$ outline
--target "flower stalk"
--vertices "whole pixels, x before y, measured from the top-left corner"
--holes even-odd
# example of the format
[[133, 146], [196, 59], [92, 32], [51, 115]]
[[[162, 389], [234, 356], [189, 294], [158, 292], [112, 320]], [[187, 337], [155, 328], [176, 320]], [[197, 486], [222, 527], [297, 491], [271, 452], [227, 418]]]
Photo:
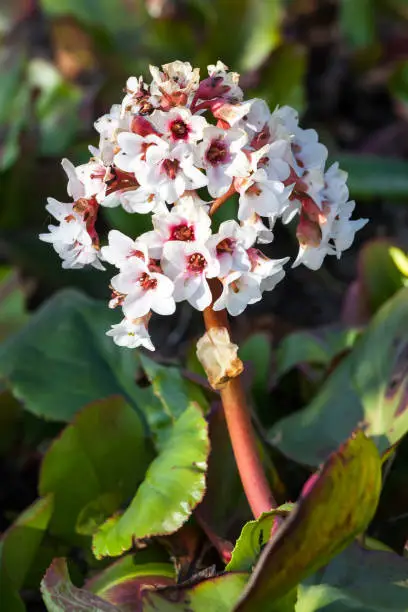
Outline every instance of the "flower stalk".
[[[267, 481], [258, 450], [256, 438], [249, 409], [242, 384], [241, 375], [228, 381], [220, 391], [221, 399], [236, 463], [246, 497], [253, 514], [256, 519], [263, 513], [277, 507], [275, 499]], [[214, 311], [211, 305], [205, 309], [203, 313], [206, 330], [208, 331], [216, 327], [229, 327], [226, 310]], [[220, 284], [215, 281], [210, 283], [214, 302], [217, 298], [221, 288]]]

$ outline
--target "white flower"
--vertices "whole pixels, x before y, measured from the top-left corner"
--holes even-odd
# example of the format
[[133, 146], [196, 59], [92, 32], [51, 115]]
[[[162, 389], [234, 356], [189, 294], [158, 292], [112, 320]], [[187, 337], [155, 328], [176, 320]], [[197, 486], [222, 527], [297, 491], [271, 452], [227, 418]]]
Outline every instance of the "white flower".
[[250, 166], [249, 159], [242, 150], [247, 142], [247, 136], [243, 130], [233, 128], [226, 130], [212, 126], [204, 129], [203, 136], [204, 140], [197, 146], [197, 152], [198, 164], [206, 169], [208, 180], [208, 190], [211, 196], [215, 198], [219, 197], [228, 191], [233, 177], [244, 177], [248, 175]]
[[119, 269], [125, 266], [131, 258], [136, 257], [142, 260], [143, 262], [148, 263], [148, 252], [147, 245], [140, 239], [134, 240], [117, 230], [111, 230], [108, 235], [108, 246], [102, 247], [101, 252], [102, 258], [106, 261], [114, 265]]
[[[112, 163], [114, 155], [114, 151], [118, 134], [122, 131], [126, 131], [130, 129], [130, 115], [121, 116], [121, 105], [113, 105], [108, 113], [99, 118], [94, 124], [95, 129], [100, 133], [99, 149], [96, 156], [102, 159], [103, 163], [108, 164]], [[92, 151], [94, 155], [96, 153]]]
[[150, 65], [149, 67], [153, 80], [149, 89], [153, 95], [160, 96], [164, 93], [171, 95], [178, 92], [182, 92], [188, 94], [192, 92], [197, 88], [199, 79], [199, 68], [193, 69], [189, 62], [183, 62], [176, 60], [177, 61], [162, 65], [162, 72], [158, 67]]
[[180, 143], [173, 147], [166, 141], [160, 140], [157, 145], [149, 147], [146, 152], [146, 161], [140, 162], [135, 172], [136, 177], [142, 186], [147, 190], [156, 192], [165, 201], [170, 204], [174, 203], [187, 190], [192, 190], [200, 188], [207, 185], [208, 179], [199, 169], [194, 166], [194, 160], [189, 146], [183, 143]]
[[155, 349], [147, 329], [142, 319], [136, 319], [135, 321], [125, 318], [118, 324], [112, 325], [111, 329], [105, 333], [106, 335], [112, 337], [115, 344], [122, 347], [135, 348], [142, 346], [150, 351], [154, 351]]
[[340, 258], [342, 252], [350, 247], [354, 240], [355, 233], [364, 227], [368, 223], [368, 219], [362, 219], [352, 220], [350, 219], [355, 207], [355, 202], [353, 201], [340, 204], [337, 214], [333, 221], [331, 236], [335, 246], [337, 257]]
[[[48, 199], [47, 211], [56, 219], [39, 239], [51, 243], [61, 258], [63, 268], [81, 268], [88, 264], [103, 270], [102, 260], [118, 268], [112, 282], [111, 308], [122, 307], [125, 318], [108, 332], [120, 346], [153, 348], [146, 326], [153, 311], [164, 315], [173, 313], [177, 302], [185, 300], [199, 310], [210, 307], [212, 300], [212, 278], [222, 283], [222, 293], [214, 305], [215, 310], [226, 308], [231, 315], [240, 314], [247, 306], [260, 300], [264, 291], [271, 291], [285, 275], [284, 266], [289, 258], [274, 260], [263, 255], [254, 245], [273, 242], [276, 219], [285, 224], [294, 219], [299, 251], [293, 266], [303, 264], [312, 269], [319, 269], [326, 255], [340, 256], [352, 243], [356, 233], [368, 220], [351, 218], [355, 204], [348, 201], [347, 174], [335, 163], [325, 171], [327, 149], [319, 140], [315, 130], [301, 128], [297, 111], [289, 106], [277, 107], [272, 112], [264, 100], [256, 98], [245, 101], [239, 83], [239, 74], [231, 71], [220, 61], [208, 67], [208, 75], [200, 81], [199, 69], [179, 60], [158, 67], [150, 66], [152, 83], [145, 83], [142, 77], [128, 77], [122, 102], [96, 121], [95, 126], [100, 135], [98, 148], [90, 147], [92, 156], [88, 163], [76, 167], [65, 158], [61, 163], [68, 177], [67, 191], [73, 200], [70, 204]], [[152, 230], [132, 238], [114, 229], [109, 232], [107, 245], [100, 248], [97, 230], [100, 207], [120, 206], [128, 213], [151, 214]], [[211, 216], [231, 197], [239, 201], [233, 217], [221, 223], [213, 234]]]
[[265, 170], [269, 179], [274, 180], [285, 181], [290, 176], [290, 167], [287, 160], [289, 156], [289, 144], [287, 140], [279, 139], [268, 145], [268, 149], [263, 154], [260, 160], [261, 167]]
[[181, 142], [188, 143], [195, 143], [202, 138], [203, 130], [208, 124], [204, 117], [197, 115], [192, 115], [189, 109], [182, 107], [173, 108], [166, 112], [158, 110], [154, 111], [150, 118], [152, 125], [163, 135], [161, 136], [173, 143], [177, 143]]
[[243, 312], [248, 304], [252, 304], [261, 300], [262, 296], [258, 279], [251, 273], [232, 272], [222, 280], [223, 288], [222, 292], [220, 296], [213, 305], [213, 308], [216, 312], [225, 308], [233, 316], [237, 316]]
[[227, 93], [228, 99], [231, 99], [239, 101], [243, 99], [243, 94], [242, 89], [238, 86], [239, 80], [239, 74], [235, 72], [228, 72], [228, 67], [219, 60], [218, 60], [216, 64], [207, 66], [208, 70], [209, 78], [220, 80], [225, 88], [228, 88]]
[[281, 215], [289, 203], [288, 198], [292, 189], [285, 187], [281, 181], [273, 180], [269, 179], [265, 170], [261, 168], [245, 179], [235, 182], [236, 189], [240, 195], [239, 202], [238, 218], [241, 220], [247, 219], [255, 213], [261, 216], [268, 217], [276, 217]]
[[318, 135], [316, 131], [312, 129], [303, 129], [298, 126], [298, 113], [291, 107], [285, 106], [276, 110], [274, 120], [277, 121], [274, 126], [282, 122], [287, 131], [291, 134], [293, 161], [293, 166], [298, 176], [302, 176], [305, 171], [313, 169], [318, 169], [323, 170], [328, 154], [327, 148], [322, 144], [318, 142]]
[[112, 288], [118, 293], [126, 295], [123, 302], [123, 311], [126, 317], [133, 319], [147, 315], [150, 310], [159, 314], [166, 315], [174, 314], [175, 308], [175, 304], [173, 296], [174, 285], [170, 279], [163, 274], [152, 272], [143, 260], [138, 257], [132, 257], [127, 264], [123, 265], [119, 274], [113, 277], [111, 281]]
[[319, 169], [323, 169], [328, 155], [327, 148], [322, 144], [318, 142], [318, 135], [316, 131], [312, 129], [305, 130], [298, 128], [295, 133], [295, 137], [292, 144], [292, 151], [296, 161], [296, 169], [299, 175], [302, 175], [305, 169], [308, 170], [316, 168]]
[[344, 203], [347, 202], [349, 195], [347, 184], [348, 173], [340, 169], [337, 161], [325, 172], [324, 176], [321, 197], [323, 201]]
[[89, 240], [82, 243], [78, 241], [71, 244], [56, 242], [53, 245], [55, 250], [63, 261], [62, 262], [62, 268], [67, 269], [79, 269], [89, 265], [103, 271], [105, 269], [100, 260], [100, 253], [97, 247], [92, 242], [88, 235]]
[[75, 167], [68, 159], [64, 158], [61, 164], [68, 177], [68, 183], [67, 190], [68, 194], [75, 200], [82, 198], [88, 198], [95, 197], [99, 203], [104, 199], [107, 187], [107, 182], [111, 176], [109, 167], [105, 167], [100, 160], [93, 159], [86, 164]]
[[250, 106], [248, 102], [240, 103], [232, 103], [227, 101], [216, 99], [210, 105], [213, 116], [227, 123], [227, 128], [237, 126], [244, 129], [240, 124], [242, 119], [246, 116], [250, 109]]
[[150, 134], [144, 137], [134, 133], [128, 132], [121, 132], [118, 136], [117, 140], [120, 151], [115, 155], [114, 160], [115, 165], [123, 171], [135, 174], [141, 159], [144, 158], [149, 147], [155, 145], [160, 145], [162, 141], [156, 134]]
[[319, 269], [322, 265], [323, 261], [327, 254], [335, 254], [334, 248], [327, 243], [318, 245], [320, 246], [315, 247], [308, 245], [300, 245], [298, 255], [295, 261], [292, 265], [292, 269], [302, 264], [310, 269], [315, 271]]
[[169, 211], [152, 215], [153, 231], [144, 233], [141, 238], [148, 246], [150, 255], [155, 258], [160, 258], [162, 254], [164, 244], [169, 241], [178, 241], [191, 242], [196, 241], [204, 243], [208, 239], [211, 234], [211, 220], [206, 211], [205, 207], [197, 204], [193, 198], [184, 197]]
[[127, 93], [122, 101], [121, 110], [121, 117], [125, 117], [128, 113], [132, 115], [139, 113], [142, 115], [149, 114], [158, 106], [159, 101], [157, 97], [150, 95], [149, 88], [143, 81], [143, 76], [137, 77], [132, 76], [127, 79], [125, 91]]
[[241, 227], [235, 220], [229, 220], [220, 224], [219, 230], [217, 234], [212, 235], [207, 244], [211, 250], [215, 250], [216, 256], [220, 265], [220, 276], [224, 277], [232, 271], [250, 271], [251, 264], [246, 250], [255, 242], [256, 236], [256, 231], [252, 226]]
[[246, 131], [251, 140], [257, 133], [261, 132], [268, 123], [271, 117], [271, 113], [267, 104], [264, 100], [257, 98], [249, 100], [245, 103], [247, 106], [247, 111], [238, 127], [240, 127]]
[[283, 265], [289, 261], [289, 257], [275, 260], [267, 257], [259, 250], [254, 248], [249, 248], [248, 253], [251, 263], [251, 273], [257, 280], [260, 286], [261, 292], [265, 291], [271, 291], [285, 276]]
[[75, 209], [73, 203], [62, 203], [50, 197], [46, 208], [49, 213], [54, 216], [57, 221], [59, 221], [59, 225], [48, 225], [49, 234], [44, 233], [39, 235], [40, 240], [45, 242], [52, 243], [55, 250], [59, 255], [63, 261], [62, 268], [81, 268], [89, 264], [99, 269], [103, 270], [104, 268], [99, 260], [100, 254], [96, 245], [94, 245], [85, 223], [82, 217]]
[[355, 202], [342, 202], [330, 204], [325, 203], [321, 214], [318, 219], [318, 223], [301, 217], [297, 233], [300, 241], [299, 253], [292, 267], [302, 264], [315, 271], [320, 268], [326, 255], [335, 255], [339, 258], [342, 252], [351, 246], [356, 232], [366, 225], [368, 219], [351, 220], [350, 218], [355, 206]]
[[267, 221], [268, 221], [268, 225], [264, 224], [260, 216], [255, 213], [254, 212], [251, 216], [241, 222], [241, 226], [245, 228], [247, 227], [252, 228], [255, 230], [257, 237], [257, 242], [261, 244], [268, 244], [273, 241], [274, 237], [272, 230], [275, 222], [275, 217], [269, 217]]
[[162, 261], [161, 262], [163, 270], [167, 276], [173, 280], [174, 284], [174, 297], [177, 302], [186, 300], [195, 308], [201, 311], [211, 304], [212, 297], [207, 278], [215, 278], [219, 273], [219, 264], [217, 259], [206, 246], [197, 242], [169, 241], [164, 245]]

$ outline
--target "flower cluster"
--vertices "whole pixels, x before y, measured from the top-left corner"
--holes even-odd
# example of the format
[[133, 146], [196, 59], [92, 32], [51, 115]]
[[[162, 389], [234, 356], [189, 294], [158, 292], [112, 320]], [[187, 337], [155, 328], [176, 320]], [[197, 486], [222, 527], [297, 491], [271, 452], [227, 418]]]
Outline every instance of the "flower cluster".
[[[261, 300], [263, 292], [272, 290], [285, 274], [283, 267], [289, 258], [274, 260], [265, 256], [256, 246], [272, 242], [275, 221], [280, 218], [283, 223], [297, 222], [298, 255], [293, 266], [302, 264], [314, 270], [320, 267], [326, 255], [340, 255], [353, 241], [355, 232], [365, 225], [366, 220], [350, 220], [355, 204], [348, 201], [347, 176], [336, 164], [325, 170], [327, 151], [314, 130], [300, 128], [296, 111], [289, 107], [277, 108], [272, 112], [261, 98], [244, 101], [238, 74], [229, 71], [222, 62], [208, 66], [208, 77], [200, 80], [199, 70], [184, 62], [177, 61], [158, 67], [150, 66], [152, 81], [148, 85], [141, 76], [128, 78], [123, 101], [94, 123], [100, 139], [98, 148], [90, 147], [92, 157], [87, 164], [75, 167], [67, 159], [61, 162], [68, 178], [69, 204], [49, 199], [47, 210], [57, 221], [41, 239], [51, 243], [62, 259], [64, 268], [80, 268], [88, 264], [100, 269], [106, 261], [118, 269], [111, 282], [112, 294], [110, 307], [122, 307], [124, 318], [108, 332], [118, 345], [131, 347], [142, 346], [154, 350], [147, 328], [152, 312], [167, 316], [175, 311], [176, 303], [186, 300], [199, 311], [211, 306], [212, 295], [208, 280], [217, 279], [222, 283], [222, 294], [213, 304], [214, 310], [226, 309], [232, 315], [239, 315], [247, 306]], [[151, 214], [152, 230], [135, 237], [129, 237], [116, 230], [109, 231], [108, 245], [101, 247], [95, 225], [100, 207], [122, 206], [128, 213]], [[213, 231], [211, 213], [234, 194], [237, 199], [237, 218], [226, 221]]]

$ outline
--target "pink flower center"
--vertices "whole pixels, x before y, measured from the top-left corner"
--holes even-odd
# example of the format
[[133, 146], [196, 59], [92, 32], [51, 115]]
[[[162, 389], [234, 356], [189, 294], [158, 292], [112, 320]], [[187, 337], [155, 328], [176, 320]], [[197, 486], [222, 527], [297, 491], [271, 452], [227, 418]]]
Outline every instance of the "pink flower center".
[[188, 270], [195, 274], [202, 273], [207, 265], [207, 262], [203, 255], [199, 253], [195, 253], [190, 255], [187, 260], [187, 264]]
[[166, 159], [162, 162], [162, 169], [172, 181], [173, 180], [175, 179], [179, 169], [180, 164], [178, 160], [174, 160]]
[[251, 146], [256, 150], [260, 149], [265, 145], [269, 143], [271, 135], [269, 127], [266, 123], [265, 125], [261, 131], [257, 133], [254, 137], [251, 142]]
[[144, 273], [139, 277], [138, 281], [141, 287], [146, 291], [148, 290], [155, 289], [157, 285], [157, 280], [151, 277], [146, 273]]
[[219, 138], [213, 140], [210, 145], [206, 153], [206, 158], [209, 163], [215, 166], [216, 165], [224, 163], [227, 161], [229, 154], [229, 150], [226, 142], [223, 139]]
[[232, 239], [228, 238], [224, 238], [221, 242], [218, 243], [216, 248], [217, 254], [230, 253], [232, 253], [234, 249], [234, 245], [235, 243]]
[[180, 117], [170, 123], [170, 130], [172, 137], [176, 140], [186, 140], [190, 131], [189, 127]]
[[194, 230], [194, 226], [189, 226], [186, 224], [179, 224], [181, 225], [174, 226], [171, 230], [170, 236], [169, 240], [186, 241], [193, 241], [195, 238]]

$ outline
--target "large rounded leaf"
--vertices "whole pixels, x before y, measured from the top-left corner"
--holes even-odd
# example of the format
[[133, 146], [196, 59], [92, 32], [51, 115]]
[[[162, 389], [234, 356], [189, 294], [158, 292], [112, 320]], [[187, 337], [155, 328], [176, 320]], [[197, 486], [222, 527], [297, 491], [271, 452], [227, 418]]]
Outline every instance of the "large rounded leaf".
[[105, 303], [93, 300], [76, 291], [67, 290], [59, 293], [36, 312], [27, 325], [16, 335], [9, 338], [0, 347], [0, 377], [6, 380], [16, 397], [22, 400], [26, 408], [39, 416], [60, 421], [69, 421], [78, 409], [91, 402], [115, 394], [122, 394], [136, 406], [138, 389], [134, 382], [135, 364], [133, 352], [116, 346], [105, 333], [118, 318], [108, 309]]
[[115, 516], [102, 525], [94, 537], [93, 546], [94, 552], [97, 557], [120, 555], [132, 546], [134, 539], [142, 539], [156, 535], [173, 533], [187, 520], [193, 509], [202, 499], [205, 489], [205, 476], [209, 446], [207, 424], [199, 407], [192, 403], [178, 418], [156, 458], [151, 464], [142, 483], [130, 505], [121, 516]]
[[367, 435], [372, 437], [381, 453], [385, 452], [389, 446], [397, 442], [408, 430], [408, 288], [404, 288], [379, 311], [352, 351], [340, 364], [324, 384], [316, 397], [307, 407], [278, 422], [270, 433], [269, 438], [273, 445], [298, 462], [316, 466], [320, 464], [357, 428], [363, 428]]
[[306, 485], [302, 497], [286, 521], [264, 548], [244, 595], [236, 610], [240, 612], [251, 612], [264, 609], [266, 602], [278, 601], [292, 590], [300, 581], [326, 563], [343, 549], [355, 536], [366, 528], [376, 509], [380, 493], [381, 481], [381, 464], [378, 452], [373, 442], [359, 432], [331, 456], [319, 474], [314, 475]]
[[82, 510], [82, 527], [86, 522], [90, 532], [94, 530], [124, 502], [133, 495], [143, 478], [153, 454], [145, 439], [143, 425], [137, 413], [120, 396], [91, 404], [78, 414], [72, 424], [67, 426], [46, 452], [41, 468], [39, 487], [41, 495], [52, 493], [54, 497], [55, 508], [50, 528], [55, 533], [69, 537], [75, 532], [76, 523]]

